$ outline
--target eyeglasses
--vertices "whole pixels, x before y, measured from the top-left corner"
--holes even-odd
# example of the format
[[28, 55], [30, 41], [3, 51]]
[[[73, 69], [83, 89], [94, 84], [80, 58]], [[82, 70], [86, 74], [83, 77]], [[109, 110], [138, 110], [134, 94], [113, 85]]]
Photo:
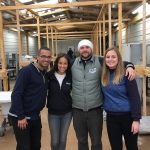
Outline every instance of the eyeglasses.
[[46, 59], [51, 59], [51, 56], [48, 56], [42, 55], [38, 57], [41, 57], [39, 58]]

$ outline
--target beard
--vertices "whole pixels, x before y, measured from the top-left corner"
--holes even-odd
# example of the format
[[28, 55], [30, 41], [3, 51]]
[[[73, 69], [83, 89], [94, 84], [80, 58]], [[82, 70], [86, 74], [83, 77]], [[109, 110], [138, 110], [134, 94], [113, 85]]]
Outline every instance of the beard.
[[90, 54], [85, 55], [81, 55], [81, 57], [83, 60], [87, 60], [91, 58], [92, 56], [91, 52]]

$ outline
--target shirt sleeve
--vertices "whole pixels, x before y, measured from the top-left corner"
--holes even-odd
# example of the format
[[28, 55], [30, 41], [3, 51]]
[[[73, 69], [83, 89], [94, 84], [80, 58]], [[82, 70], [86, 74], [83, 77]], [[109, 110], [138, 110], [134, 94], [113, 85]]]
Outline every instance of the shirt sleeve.
[[134, 69], [135, 69], [134, 64], [130, 62], [126, 61], [122, 61], [124, 62], [124, 67], [126, 68], [130, 67]]
[[21, 70], [18, 75], [17, 78], [13, 91], [11, 97], [12, 101], [12, 105], [13, 109], [15, 112], [15, 113], [18, 117], [18, 119], [22, 119], [25, 118], [24, 109], [23, 103], [24, 99], [23, 100], [25, 90], [28, 88], [27, 86], [29, 82], [30, 76], [30, 74], [28, 70], [24, 68], [24, 69]]
[[131, 103], [131, 115], [134, 121], [137, 121], [141, 119], [141, 102], [139, 93], [136, 81], [135, 79], [131, 81], [127, 79], [129, 78], [127, 77], [125, 77], [127, 92], [129, 99]]

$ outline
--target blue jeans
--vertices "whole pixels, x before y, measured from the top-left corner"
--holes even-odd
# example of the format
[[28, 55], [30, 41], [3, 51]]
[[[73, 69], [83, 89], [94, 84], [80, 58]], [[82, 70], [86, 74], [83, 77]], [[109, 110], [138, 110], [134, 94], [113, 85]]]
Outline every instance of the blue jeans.
[[91, 142], [91, 150], [102, 150], [102, 143], [101, 138], [102, 134], [103, 120], [103, 110], [100, 108], [96, 108], [92, 110], [88, 111], [84, 111], [74, 108], [73, 111], [73, 123], [76, 134], [76, 135], [78, 142], [78, 150], [89, 150], [88, 139], [88, 135], [90, 136]]
[[48, 114], [48, 119], [49, 127], [51, 135], [51, 150], [65, 150], [66, 146], [66, 143], [68, 131], [71, 121], [72, 117], [72, 112], [68, 112], [70, 113], [67, 113], [63, 115], [56, 115]]

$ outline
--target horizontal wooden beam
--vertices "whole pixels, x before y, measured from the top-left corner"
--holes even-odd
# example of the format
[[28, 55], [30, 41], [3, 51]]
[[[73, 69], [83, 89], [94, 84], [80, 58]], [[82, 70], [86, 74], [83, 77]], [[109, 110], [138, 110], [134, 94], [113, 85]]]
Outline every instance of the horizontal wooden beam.
[[138, 65], [135, 65], [135, 70], [137, 74], [146, 76], [150, 77], [150, 67], [146, 67]]
[[[60, 32], [54, 33], [59, 35], [72, 34], [82, 34], [80, 33], [84, 34], [89, 33], [93, 33], [95, 31], [77, 31], [79, 32], [76, 31], [74, 32]], [[46, 35], [48, 33], [40, 33], [40, 35]], [[50, 32], [49, 34], [51, 34]]]
[[142, 0], [100, 0], [96, 1], [96, 0], [94, 1], [78, 2], [65, 3], [51, 4], [35, 4], [29, 5], [13, 6], [0, 6], [0, 10], [10, 10], [25, 9], [29, 9], [44, 8], [58, 8], [65, 7], [69, 7], [78, 6], [76, 7], [83, 6], [99, 5], [105, 4], [116, 3], [136, 2], [142, 2]]
[[[64, 25], [62, 26], [67, 25], [79, 25], [83, 24], [81, 25], [86, 24], [92, 24], [99, 23], [103, 23], [103, 21], [84, 21], [80, 22], [65, 22], [55, 23], [51, 23], [39, 24], [39, 26], [61, 26]], [[32, 27], [37, 26], [37, 24], [20, 24], [20, 27]], [[4, 25], [4, 27], [15, 27], [18, 25]], [[111, 20], [111, 22], [116, 22], [119, 20], [117, 19], [113, 19], [115, 20]], [[123, 19], [123, 21], [128, 21], [131, 19]], [[106, 23], [110, 20], [105, 20], [105, 24]]]

